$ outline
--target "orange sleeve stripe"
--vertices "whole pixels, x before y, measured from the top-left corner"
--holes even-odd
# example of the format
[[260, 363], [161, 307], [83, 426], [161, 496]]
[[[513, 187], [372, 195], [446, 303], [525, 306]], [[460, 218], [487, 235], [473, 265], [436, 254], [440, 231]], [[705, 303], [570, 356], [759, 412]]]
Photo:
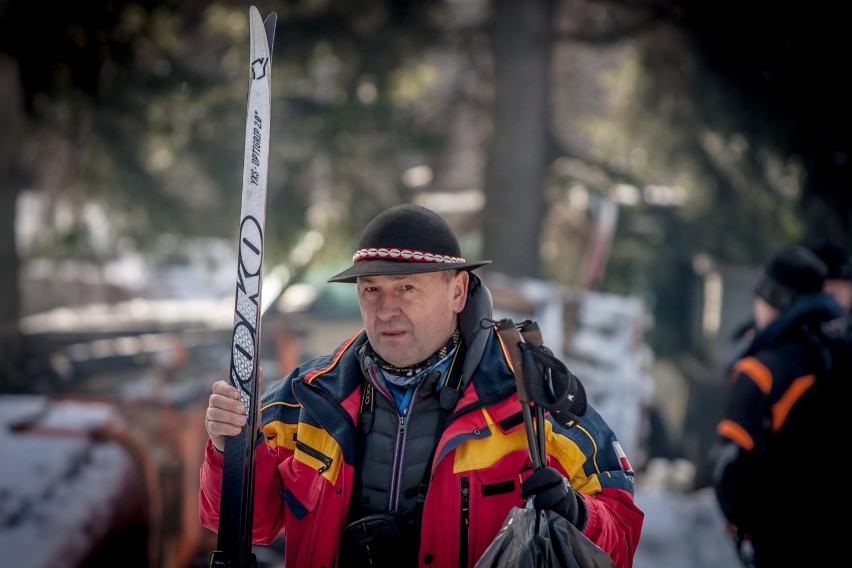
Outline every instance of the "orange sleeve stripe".
[[741, 372], [747, 375], [765, 395], [770, 392], [772, 384], [772, 373], [763, 363], [752, 357], [747, 357], [738, 361], [735, 365], [732, 371], [732, 375], [735, 376]]
[[815, 382], [815, 376], [812, 374], [795, 379], [791, 385], [779, 400], [772, 406], [772, 430], [777, 431], [781, 428], [794, 405]]
[[718, 434], [731, 440], [739, 446], [748, 451], [754, 450], [754, 441], [750, 434], [740, 425], [728, 419], [724, 419], [719, 422], [716, 430]]

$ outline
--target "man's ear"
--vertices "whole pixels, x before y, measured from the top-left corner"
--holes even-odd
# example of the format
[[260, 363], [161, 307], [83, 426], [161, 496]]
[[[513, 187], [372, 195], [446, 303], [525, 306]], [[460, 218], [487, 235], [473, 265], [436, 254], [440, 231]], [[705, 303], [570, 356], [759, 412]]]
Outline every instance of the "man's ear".
[[456, 313], [460, 313], [465, 307], [467, 299], [470, 274], [467, 270], [460, 270], [455, 276], [452, 281], [453, 291], [453, 308]]

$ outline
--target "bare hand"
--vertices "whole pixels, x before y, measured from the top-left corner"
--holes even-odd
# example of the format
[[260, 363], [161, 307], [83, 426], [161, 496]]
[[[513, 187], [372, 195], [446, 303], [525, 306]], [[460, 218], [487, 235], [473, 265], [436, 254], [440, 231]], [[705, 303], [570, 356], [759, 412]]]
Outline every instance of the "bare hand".
[[[225, 437], [238, 435], [247, 422], [246, 410], [244, 404], [240, 401], [238, 389], [225, 380], [219, 380], [213, 384], [208, 406], [205, 417], [205, 428], [212, 443], [219, 451], [224, 451]], [[258, 390], [259, 392], [262, 378], [262, 369], [258, 369]]]

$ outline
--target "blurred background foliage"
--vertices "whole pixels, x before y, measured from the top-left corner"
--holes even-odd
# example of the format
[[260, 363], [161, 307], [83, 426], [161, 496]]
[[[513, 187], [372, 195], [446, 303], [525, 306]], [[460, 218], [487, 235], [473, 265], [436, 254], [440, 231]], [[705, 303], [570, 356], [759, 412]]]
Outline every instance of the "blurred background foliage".
[[[345, 264], [365, 223], [383, 207], [417, 199], [449, 216], [468, 255], [493, 259], [496, 271], [642, 297], [655, 312], [653, 348], [664, 357], [689, 348], [689, 295], [702, 258], [723, 265], [759, 265], [780, 244], [829, 238], [852, 247], [850, 180], [850, 86], [841, 74], [848, 67], [849, 37], [837, 3], [646, 0], [351, 0], [272, 0], [256, 2], [261, 14], [279, 13], [273, 56], [273, 125], [267, 218], [267, 263], [301, 265], [305, 247], [314, 263]], [[97, 266], [129, 252], [179, 255], [182, 240], [202, 236], [235, 239], [239, 210], [247, 85], [248, 1], [151, 0], [45, 4], [24, 0], [0, 0], [0, 287], [0, 357], [13, 362], [20, 307], [19, 274], [33, 258], [82, 259]], [[588, 247], [595, 225], [614, 213], [614, 238], [605, 271], [588, 275]], [[39, 223], [27, 242], [16, 241], [16, 204], [26, 191], [42, 196]]]

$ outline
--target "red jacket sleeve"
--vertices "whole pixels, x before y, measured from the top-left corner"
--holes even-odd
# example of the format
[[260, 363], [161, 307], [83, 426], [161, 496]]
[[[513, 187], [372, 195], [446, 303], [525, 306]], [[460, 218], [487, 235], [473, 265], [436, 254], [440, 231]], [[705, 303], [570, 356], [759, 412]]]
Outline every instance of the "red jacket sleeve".
[[[255, 461], [255, 478], [252, 533], [254, 544], [271, 544], [284, 527], [285, 506], [281, 496], [282, 483], [278, 468], [279, 460], [277, 451], [266, 443], [257, 445]], [[201, 525], [218, 533], [223, 463], [223, 456], [208, 439], [204, 458], [200, 471], [199, 512]]]
[[608, 553], [619, 568], [630, 568], [633, 564], [633, 559], [640, 537], [645, 514], [636, 505], [632, 495], [622, 489], [604, 488], [601, 492], [593, 497], [583, 495], [589, 517], [582, 533]]

